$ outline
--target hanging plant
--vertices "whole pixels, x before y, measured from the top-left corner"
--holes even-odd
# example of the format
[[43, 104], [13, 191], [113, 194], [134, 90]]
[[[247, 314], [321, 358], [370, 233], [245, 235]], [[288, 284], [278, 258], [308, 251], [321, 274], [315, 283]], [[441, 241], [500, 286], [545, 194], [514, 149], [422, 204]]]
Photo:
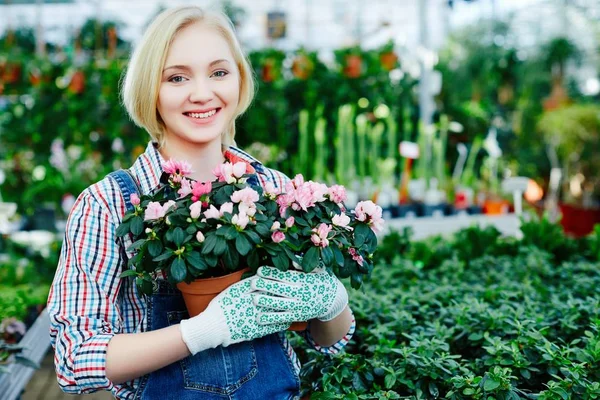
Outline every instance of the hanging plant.
[[299, 79], [304, 80], [308, 79], [312, 74], [314, 70], [315, 66], [315, 62], [310, 58], [308, 54], [301, 50], [298, 54], [294, 59], [292, 66], [292, 72], [295, 77]]
[[71, 78], [71, 80], [68, 87], [69, 92], [73, 93], [74, 94], [80, 94], [84, 92], [85, 88], [85, 75], [82, 70], [78, 70], [76, 71], [75, 71]]

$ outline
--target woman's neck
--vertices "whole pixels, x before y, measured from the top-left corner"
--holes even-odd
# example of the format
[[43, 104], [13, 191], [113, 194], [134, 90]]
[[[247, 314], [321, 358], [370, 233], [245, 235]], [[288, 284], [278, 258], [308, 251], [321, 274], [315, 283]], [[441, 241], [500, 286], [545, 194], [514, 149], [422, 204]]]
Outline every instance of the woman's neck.
[[202, 182], [211, 181], [216, 178], [212, 172], [215, 167], [225, 161], [222, 145], [220, 140], [209, 143], [198, 145], [187, 143], [180, 145], [167, 140], [165, 144], [159, 151], [165, 160], [171, 159], [188, 162], [192, 167], [192, 173], [190, 178]]

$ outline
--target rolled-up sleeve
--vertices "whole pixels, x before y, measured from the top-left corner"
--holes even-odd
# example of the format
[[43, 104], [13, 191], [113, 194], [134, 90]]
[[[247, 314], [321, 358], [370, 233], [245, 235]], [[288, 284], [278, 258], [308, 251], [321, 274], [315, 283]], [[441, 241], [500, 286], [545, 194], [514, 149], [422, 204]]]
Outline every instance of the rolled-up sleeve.
[[349, 328], [347, 333], [337, 342], [330, 346], [322, 346], [318, 345], [312, 337], [308, 328], [301, 333], [309, 344], [316, 350], [324, 354], [334, 355], [338, 353], [348, 344], [352, 337], [355, 331], [356, 327], [356, 323], [354, 315], [350, 309], [352, 315], [351, 324]]
[[82, 193], [77, 200], [67, 222], [66, 230], [56, 274], [50, 292], [47, 307], [50, 320], [50, 331], [51, 343], [55, 350], [55, 365], [58, 382], [63, 391], [70, 393], [87, 393], [102, 389], [112, 389], [113, 385], [106, 377], [106, 356], [108, 343], [119, 330], [122, 323], [116, 303], [120, 284], [121, 257], [115, 239], [115, 225], [105, 199], [91, 187]]

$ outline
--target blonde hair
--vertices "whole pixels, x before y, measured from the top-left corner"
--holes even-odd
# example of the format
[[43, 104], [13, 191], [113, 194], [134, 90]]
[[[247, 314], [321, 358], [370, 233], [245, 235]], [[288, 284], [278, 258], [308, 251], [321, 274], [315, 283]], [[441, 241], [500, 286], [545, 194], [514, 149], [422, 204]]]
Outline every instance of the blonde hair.
[[164, 143], [165, 126], [157, 110], [157, 104], [163, 70], [167, 55], [174, 38], [181, 30], [195, 23], [200, 22], [215, 29], [228, 43], [240, 74], [240, 92], [238, 105], [232, 121], [222, 134], [222, 145], [235, 145], [235, 120], [246, 111], [253, 99], [255, 87], [252, 69], [248, 60], [243, 52], [235, 34], [233, 25], [227, 16], [220, 12], [208, 12], [198, 7], [192, 6], [183, 6], [164, 11], [155, 18], [147, 29], [132, 54], [122, 86], [122, 95], [123, 103], [128, 113], [135, 124], [147, 130], [154, 141], [158, 142], [161, 147]]

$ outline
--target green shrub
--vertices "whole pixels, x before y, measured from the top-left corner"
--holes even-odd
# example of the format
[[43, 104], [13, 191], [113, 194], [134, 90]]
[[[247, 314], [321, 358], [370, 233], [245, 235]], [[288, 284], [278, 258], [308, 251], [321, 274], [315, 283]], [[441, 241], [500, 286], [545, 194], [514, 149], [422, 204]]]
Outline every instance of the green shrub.
[[431, 238], [421, 242], [406, 241], [406, 234], [395, 233], [383, 239], [376, 267], [370, 280], [360, 292], [351, 292], [351, 305], [357, 321], [357, 332], [342, 354], [334, 357], [324, 356], [306, 347], [299, 350], [300, 359], [305, 361], [301, 374], [304, 390], [317, 399], [380, 399], [392, 398], [415, 399], [600, 399], [600, 281], [600, 266], [597, 255], [600, 234], [579, 240], [566, 238], [559, 228], [545, 220], [524, 223], [524, 239], [504, 238], [493, 228], [470, 228], [459, 232], [451, 238]]

